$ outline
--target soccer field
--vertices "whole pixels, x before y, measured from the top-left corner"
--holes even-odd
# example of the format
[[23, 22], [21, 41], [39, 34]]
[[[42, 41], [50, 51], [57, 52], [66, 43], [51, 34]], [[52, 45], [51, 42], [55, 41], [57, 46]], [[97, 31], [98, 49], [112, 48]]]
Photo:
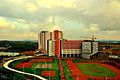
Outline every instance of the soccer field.
[[102, 66], [98, 64], [86, 64], [88, 63], [84, 64], [80, 63], [82, 64], [78, 64], [78, 68], [82, 71], [82, 73], [88, 76], [96, 76], [103, 77], [107, 76], [108, 77], [112, 77], [116, 76], [116, 73], [109, 69]]

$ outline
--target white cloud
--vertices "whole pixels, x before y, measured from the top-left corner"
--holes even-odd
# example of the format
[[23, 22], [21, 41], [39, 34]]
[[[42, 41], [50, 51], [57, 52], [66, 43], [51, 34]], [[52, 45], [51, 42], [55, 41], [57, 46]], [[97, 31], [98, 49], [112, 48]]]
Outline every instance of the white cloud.
[[5, 19], [6, 18], [0, 17], [0, 29], [3, 30], [10, 30], [15, 28], [16, 27]]
[[118, 0], [113, 0], [111, 3], [112, 8], [116, 10], [119, 10], [120, 12], [120, 2], [116, 1]]
[[94, 32], [99, 31], [98, 24], [91, 24], [90, 27], [89, 31], [93, 31]]
[[27, 11], [32, 12], [34, 12], [38, 10], [37, 4], [36, 6], [34, 3], [29, 3], [31, 2], [27, 3], [26, 2], [26, 7]]
[[[19, 37], [21, 33], [25, 34], [30, 33], [34, 33], [37, 35], [37, 32], [39, 32], [42, 30], [50, 30], [53, 28], [54, 28], [52, 24], [51, 26], [52, 20], [52, 16], [55, 16], [56, 18], [56, 25], [61, 29], [59, 30], [64, 30], [65, 35], [69, 37], [75, 38], [75, 39], [79, 37], [73, 35], [78, 34], [83, 34], [88, 35], [93, 33], [97, 35], [105, 33], [106, 37], [104, 38], [110, 37], [112, 34], [115, 35], [120, 33], [120, 4], [119, 0], [61, 0], [63, 1], [59, 0], [1, 0], [0, 5], [0, 16], [3, 18], [0, 18], [0, 32], [7, 32], [12, 35], [16, 34], [16, 38], [18, 34]], [[28, 37], [26, 36], [24, 36], [23, 39], [26, 37], [27, 39]], [[111, 32], [113, 31], [118, 31], [116, 32]], [[82, 24], [82, 26], [80, 25], [77, 24]], [[28, 35], [31, 35], [32, 38], [32, 35], [30, 34]], [[72, 30], [74, 29], [75, 31]], [[2, 35], [1, 33], [0, 36]], [[108, 30], [108, 34], [107, 32]]]
[[50, 8], [54, 8], [55, 6], [68, 7], [68, 8], [75, 7], [74, 3], [73, 5], [74, 0], [61, 0], [63, 1], [59, 0], [37, 0], [36, 4], [37, 3], [40, 7]]

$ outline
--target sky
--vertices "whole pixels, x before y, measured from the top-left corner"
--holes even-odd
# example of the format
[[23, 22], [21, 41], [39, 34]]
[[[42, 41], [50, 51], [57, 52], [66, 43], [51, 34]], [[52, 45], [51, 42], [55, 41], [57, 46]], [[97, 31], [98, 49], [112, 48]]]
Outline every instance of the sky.
[[83, 37], [79, 37], [81, 36], [85, 36], [84, 38], [85, 39], [89, 39], [85, 37], [90, 37], [93, 35], [99, 40], [120, 40], [120, 0], [0, 0], [0, 40], [38, 40], [38, 33], [44, 30], [53, 31], [51, 30], [57, 29], [62, 30], [64, 34], [64, 38], [69, 39], [83, 39]]

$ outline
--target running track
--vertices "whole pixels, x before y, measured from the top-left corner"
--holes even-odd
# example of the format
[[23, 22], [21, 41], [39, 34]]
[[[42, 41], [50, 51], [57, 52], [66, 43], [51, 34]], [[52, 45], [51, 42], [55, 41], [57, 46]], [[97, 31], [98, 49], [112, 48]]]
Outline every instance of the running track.
[[[104, 79], [111, 80], [120, 80], [120, 70], [110, 65], [100, 63], [92, 62], [87, 63], [89, 62], [85, 62], [73, 63], [72, 60], [66, 60], [67, 63], [71, 73], [74, 78], [74, 80], [87, 80], [87, 78], [91, 78], [95, 80], [106, 80]], [[82, 73], [77, 66], [77, 64], [82, 64], [80, 63], [85, 64], [98, 64], [107, 68], [111, 70], [117, 74], [115, 77], [108, 77], [106, 76], [105, 78], [92, 76], [88, 76]]]

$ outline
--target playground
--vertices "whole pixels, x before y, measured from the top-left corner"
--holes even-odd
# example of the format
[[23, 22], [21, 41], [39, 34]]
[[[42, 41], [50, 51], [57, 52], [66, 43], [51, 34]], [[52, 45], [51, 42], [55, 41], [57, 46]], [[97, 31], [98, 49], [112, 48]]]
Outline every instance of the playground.
[[57, 59], [43, 58], [34, 58], [36, 59], [31, 59], [25, 62], [24, 61], [17, 64], [15, 67], [16, 68], [19, 70], [26, 72], [35, 74], [45, 77], [47, 79], [53, 80], [60, 79], [61, 79], [60, 76], [59, 66], [58, 61]]
[[27, 60], [24, 60], [20, 62], [16, 62], [15, 68], [19, 69], [17, 70], [22, 70], [22, 71], [31, 73], [39, 75], [46, 78], [46, 79], [55, 80], [103, 80], [107, 79], [112, 80], [119, 80], [120, 78], [120, 70], [111, 65], [99, 62], [97, 62], [86, 60], [88, 61], [84, 60], [85, 61], [77, 60], [72, 61], [74, 60], [72, 59], [65, 59], [49, 58], [50, 57], [43, 58], [39, 57], [41, 58], [35, 58]]

